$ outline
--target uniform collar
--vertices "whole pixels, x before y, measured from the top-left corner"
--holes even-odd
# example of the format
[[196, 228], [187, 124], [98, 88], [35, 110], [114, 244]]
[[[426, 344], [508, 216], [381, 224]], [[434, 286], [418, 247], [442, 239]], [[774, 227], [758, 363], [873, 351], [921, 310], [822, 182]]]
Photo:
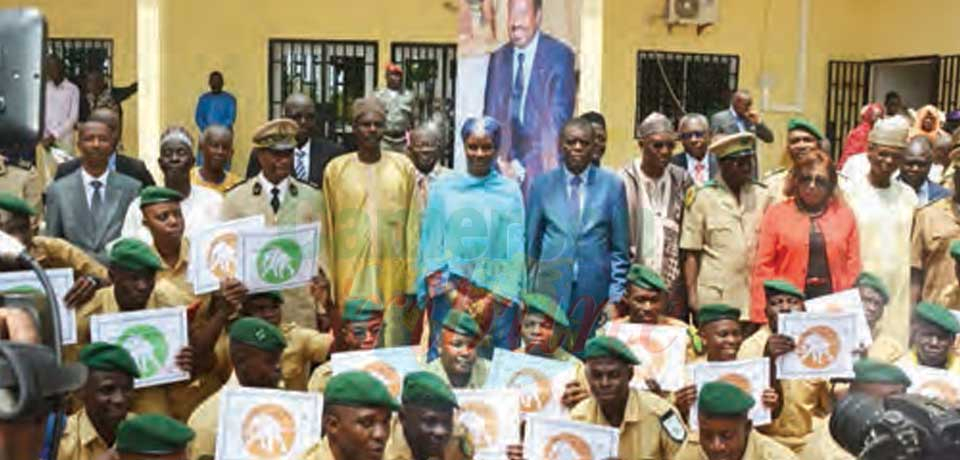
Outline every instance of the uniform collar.
[[[83, 446], [87, 446], [96, 441], [100, 441], [104, 448], [108, 448], [113, 447], [106, 444], [101, 438], [95, 427], [86, 412], [85, 408], [81, 408], [77, 413], [78, 419], [78, 435]], [[133, 417], [132, 413], [128, 412], [124, 420], [128, 420]]]
[[171, 267], [161, 258], [162, 269], [158, 272], [167, 272], [165, 271], [177, 272], [187, 264], [189, 260], [189, 244], [187, 239], [183, 238], [181, 241], [178, 259], [174, 266]]

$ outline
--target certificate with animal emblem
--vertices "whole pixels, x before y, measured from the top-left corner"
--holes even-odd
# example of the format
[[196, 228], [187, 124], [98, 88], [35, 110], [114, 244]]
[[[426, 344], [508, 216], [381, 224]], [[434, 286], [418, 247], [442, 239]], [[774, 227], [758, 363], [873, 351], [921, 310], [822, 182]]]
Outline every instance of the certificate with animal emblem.
[[188, 278], [192, 280], [195, 294], [199, 295], [219, 290], [220, 280], [231, 277], [239, 278], [240, 240], [240, 232], [247, 230], [263, 229], [265, 222], [264, 215], [257, 215], [226, 222], [214, 225], [190, 236], [190, 258]]
[[309, 448], [321, 440], [321, 418], [323, 410], [322, 396], [314, 393], [237, 387], [224, 390], [221, 394], [216, 453], [216, 460], [284, 460], [300, 458]]
[[857, 335], [860, 348], [868, 348], [873, 342], [871, 331], [864, 312], [863, 303], [859, 293], [859, 289], [850, 289], [848, 290], [839, 292], [811, 299], [805, 301], [805, 311], [811, 313], [854, 313], [857, 317]]
[[617, 428], [538, 416], [528, 417], [524, 445], [524, 457], [531, 459], [554, 460], [604, 460], [618, 456], [619, 444], [619, 432]]
[[522, 353], [517, 353], [498, 348], [494, 350], [490, 373], [485, 384], [486, 389], [499, 389], [508, 388], [518, 390], [520, 397], [520, 406], [523, 414], [563, 415], [563, 409], [561, 401], [566, 384], [574, 379], [575, 363], [540, 357]]
[[353, 370], [360, 370], [368, 372], [382, 381], [394, 397], [400, 397], [404, 377], [409, 373], [422, 370], [418, 352], [422, 349], [417, 346], [407, 346], [354, 351], [335, 353], [331, 355], [331, 367], [334, 375]]
[[312, 223], [294, 226], [245, 231], [241, 233], [241, 278], [250, 293], [285, 289], [309, 284], [313, 277], [317, 275], [320, 227], [318, 223]]
[[912, 384], [907, 393], [918, 394], [928, 397], [941, 400], [951, 406], [955, 406], [960, 404], [960, 377], [955, 373], [942, 369], [933, 368], [924, 366], [908, 365], [901, 365], [901, 367], [910, 378]]
[[779, 357], [777, 361], [777, 378], [786, 379], [810, 379], [853, 378], [853, 355], [858, 346], [856, 313], [813, 313], [799, 312], [778, 316], [779, 328], [780, 333], [793, 338], [795, 343], [795, 350]]
[[[57, 303], [54, 307], [59, 309], [61, 324], [61, 343], [65, 345], [77, 344], [76, 309], [67, 308], [65, 298], [74, 283], [73, 270], [68, 268], [63, 269], [50, 269], [44, 271], [52, 286]], [[36, 274], [31, 270], [0, 273], [0, 291], [26, 287], [36, 289], [44, 293], [44, 289]]]
[[505, 460], [507, 446], [520, 443], [519, 431], [520, 417], [520, 396], [516, 390], [508, 389], [497, 390], [454, 390], [460, 408], [456, 412], [456, 420], [469, 431], [475, 450], [474, 458], [478, 460]]
[[142, 388], [189, 380], [190, 375], [176, 366], [175, 357], [189, 342], [185, 307], [174, 307], [108, 314], [92, 315], [90, 322], [91, 341], [96, 342], [107, 342], [122, 346], [130, 353], [137, 365], [141, 376], [134, 383], [135, 388]]
[[[756, 403], [748, 414], [755, 427], [768, 424], [772, 421], [770, 410], [761, 403], [764, 389], [771, 387], [769, 380], [770, 366], [768, 357], [753, 359], [719, 362], [707, 362], [691, 365], [691, 374], [698, 391], [707, 383], [715, 381], [725, 381], [734, 385], [753, 397]], [[697, 431], [698, 427], [698, 406], [695, 401], [690, 411], [689, 422], [691, 430]]]
[[606, 327], [605, 335], [617, 338], [627, 344], [641, 362], [636, 368], [632, 386], [641, 389], [646, 389], [645, 379], [654, 379], [664, 391], [675, 391], [682, 387], [684, 378], [683, 372], [684, 368], [682, 364], [686, 362], [686, 353], [688, 342], [687, 329], [683, 327], [625, 323], [609, 323]]

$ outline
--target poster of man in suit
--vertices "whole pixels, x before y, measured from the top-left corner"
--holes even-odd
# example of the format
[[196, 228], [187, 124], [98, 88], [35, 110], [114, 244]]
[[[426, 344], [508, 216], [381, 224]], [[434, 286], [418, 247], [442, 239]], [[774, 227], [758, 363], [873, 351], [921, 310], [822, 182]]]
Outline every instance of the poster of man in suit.
[[[582, 0], [461, 0], [461, 10], [458, 50], [459, 68], [457, 86], [457, 122], [458, 128], [467, 118], [484, 115], [493, 117], [502, 125], [502, 139], [497, 161], [500, 172], [519, 181], [526, 192], [535, 177], [560, 165], [557, 140], [563, 124], [573, 116], [576, 103], [576, 74], [579, 39], [579, 15]], [[458, 138], [454, 167], [463, 168], [465, 164], [461, 142]]]

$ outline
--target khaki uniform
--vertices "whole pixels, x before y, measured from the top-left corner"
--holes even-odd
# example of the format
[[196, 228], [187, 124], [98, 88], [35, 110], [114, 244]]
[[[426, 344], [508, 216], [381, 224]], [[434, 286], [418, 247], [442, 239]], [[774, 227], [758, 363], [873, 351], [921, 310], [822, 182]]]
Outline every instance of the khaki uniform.
[[[483, 358], [477, 358], [472, 371], [470, 379], [466, 386], [458, 389], [482, 389], [490, 372], [490, 361]], [[442, 378], [446, 384], [450, 384], [449, 379], [444, 369], [440, 358], [437, 358], [426, 365], [425, 370], [433, 373]]]
[[849, 453], [845, 450], [834, 440], [829, 431], [829, 425], [830, 417], [828, 416], [823, 424], [817, 427], [814, 433], [812, 442], [817, 446], [818, 456], [818, 460], [856, 460], [857, 457]]
[[[687, 431], [677, 410], [668, 402], [652, 393], [631, 388], [626, 404], [623, 422], [620, 427], [619, 458], [624, 459], [660, 460], [673, 459], [686, 439]], [[604, 416], [595, 399], [591, 396], [573, 408], [569, 415], [572, 420], [604, 426], [611, 426]]]
[[[797, 456], [792, 451], [766, 436], [753, 429], [749, 434], [746, 447], [740, 460], [796, 460]], [[700, 443], [692, 438], [680, 449], [674, 460], [708, 460], [708, 458], [702, 449]]]
[[[740, 191], [739, 202], [719, 176], [716, 180], [709, 181], [702, 187], [688, 193], [686, 212], [683, 220], [680, 246], [682, 250], [700, 251], [700, 267], [697, 282], [698, 304], [721, 303], [742, 307], [750, 304], [749, 278], [753, 265], [758, 237], [758, 226], [767, 202], [767, 191], [765, 186], [756, 182], [744, 184]], [[742, 319], [749, 319], [749, 308], [742, 308]]]
[[324, 436], [323, 440], [313, 446], [304, 454], [297, 460], [336, 460], [334, 457], [329, 444], [329, 438]]
[[31, 245], [28, 250], [41, 267], [46, 269], [61, 268], [72, 268], [78, 276], [91, 276], [105, 281], [108, 277], [107, 268], [78, 248], [65, 240], [58, 238], [39, 236], [34, 236]]
[[[96, 460], [112, 447], [104, 442], [82, 407], [79, 411], [68, 417], [60, 442], [57, 460]], [[128, 413], [127, 419], [133, 418], [133, 414]]]
[[768, 202], [767, 206], [773, 205], [787, 200], [788, 198], [785, 194], [785, 190], [786, 180], [789, 175], [789, 169], [785, 168], [777, 168], [763, 177], [762, 182], [767, 188], [768, 194], [767, 196]]
[[894, 363], [906, 353], [906, 350], [900, 343], [885, 335], [878, 335], [874, 340], [867, 353], [867, 357], [887, 363]]
[[12, 194], [26, 201], [37, 213], [30, 218], [32, 228], [36, 229], [43, 220], [43, 210], [42, 197], [44, 185], [38, 171], [25, 161], [10, 163], [4, 158], [0, 157], [0, 191]]
[[[238, 184], [226, 193], [223, 204], [222, 217], [225, 221], [256, 215], [264, 215], [267, 227], [286, 226], [316, 222], [323, 222], [323, 205], [322, 192], [308, 184], [290, 178], [278, 211], [274, 213], [269, 203], [271, 191], [264, 187], [257, 176]], [[306, 286], [284, 290], [283, 317], [303, 327], [316, 329], [317, 311], [323, 311], [323, 306], [318, 306]], [[319, 267], [327, 274], [326, 264], [322, 257], [324, 236], [320, 235]]]
[[314, 369], [307, 383], [307, 392], [324, 393], [326, 385], [329, 380], [333, 375], [331, 362], [327, 362]]
[[954, 270], [954, 261], [949, 252], [950, 243], [956, 239], [960, 239], [960, 212], [952, 198], [944, 198], [928, 204], [917, 211], [914, 220], [911, 238], [911, 268], [924, 270], [924, 280], [922, 292], [922, 299], [956, 309], [959, 305], [951, 304], [951, 290], [955, 289], [958, 283]]
[[[189, 247], [188, 241], [185, 239], [181, 242], [180, 249], [180, 253], [177, 260], [173, 266], [168, 265], [161, 256], [162, 268], [157, 272], [156, 277], [157, 281], [164, 280], [170, 283], [182, 292], [184, 296], [194, 296], [194, 292], [192, 284], [188, 279]], [[154, 246], [155, 251], [157, 246]]]
[[234, 374], [222, 388], [202, 402], [193, 412], [186, 423], [195, 433], [195, 438], [188, 447], [188, 460], [199, 460], [204, 457], [214, 458], [216, 450], [216, 443], [219, 423], [220, 403], [221, 395], [225, 389], [240, 387], [239, 382]]
[[[333, 341], [333, 335], [321, 333], [313, 329], [304, 328], [292, 323], [286, 323], [279, 326], [286, 342], [286, 346], [281, 354], [281, 368], [283, 387], [288, 390], [301, 391], [308, 391], [308, 373], [314, 364], [324, 362], [328, 360]], [[215, 356], [216, 362], [213, 373], [220, 376], [229, 375], [233, 370], [229, 355], [229, 340], [225, 332], [218, 339], [215, 349]]]
[[[815, 418], [821, 418], [830, 413], [832, 404], [829, 381], [817, 379], [808, 380], [781, 380], [783, 405], [780, 415], [770, 424], [758, 428], [759, 431], [792, 450], [802, 458], [811, 458], [804, 450], [814, 429]], [[767, 341], [773, 334], [768, 326], [763, 326], [743, 342], [737, 356], [738, 359], [762, 358]]]
[[[473, 443], [469, 435], [469, 431], [461, 424], [454, 421], [453, 432], [444, 450], [443, 460], [468, 460], [473, 459], [474, 447]], [[386, 444], [384, 453], [383, 460], [415, 460], [405, 437], [399, 417], [395, 416], [391, 423], [390, 436]]]

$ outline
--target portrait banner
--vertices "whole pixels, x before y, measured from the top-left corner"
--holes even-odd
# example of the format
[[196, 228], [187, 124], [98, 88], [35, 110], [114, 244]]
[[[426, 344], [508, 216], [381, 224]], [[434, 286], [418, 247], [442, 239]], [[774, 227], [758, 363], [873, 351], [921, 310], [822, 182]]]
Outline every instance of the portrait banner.
[[190, 375], [176, 366], [175, 357], [180, 350], [189, 344], [186, 307], [173, 307], [97, 315], [93, 315], [90, 321], [91, 341], [112, 343], [123, 347], [131, 354], [142, 376], [134, 381], [135, 388], [142, 388], [189, 380]]
[[942, 369], [928, 367], [924, 366], [902, 365], [901, 367], [910, 379], [912, 384], [907, 392], [913, 394], [917, 394], [946, 402], [949, 406], [957, 406], [960, 402], [960, 377], [955, 373]]
[[572, 362], [562, 361], [509, 351], [498, 348], [494, 350], [490, 372], [485, 384], [485, 389], [514, 389], [519, 393], [521, 413], [525, 416], [533, 414], [560, 416], [564, 411], [561, 400], [566, 384], [575, 378], [574, 374], [576, 365]]
[[524, 445], [524, 458], [548, 460], [565, 460], [569, 459], [584, 460], [604, 460], [618, 457], [620, 429], [612, 427], [538, 416], [532, 416], [527, 421]]
[[856, 315], [852, 313], [815, 313], [799, 312], [778, 316], [779, 332], [794, 339], [796, 346], [794, 350], [779, 357], [777, 363], [777, 379], [810, 379], [853, 378], [853, 356], [858, 344]]
[[506, 446], [520, 444], [520, 396], [516, 390], [506, 389], [497, 390], [453, 390], [458, 402], [459, 408], [456, 412], [456, 421], [468, 430], [474, 445], [474, 460], [506, 460]]
[[334, 375], [353, 370], [362, 370], [370, 373], [382, 381], [394, 397], [400, 397], [404, 378], [409, 373], [423, 370], [419, 358], [420, 346], [407, 346], [333, 353], [331, 357], [331, 367]]
[[239, 278], [239, 250], [240, 232], [247, 230], [255, 230], [264, 228], [265, 220], [263, 215], [257, 215], [217, 224], [196, 233], [190, 237], [190, 253], [188, 278], [192, 281], [195, 294], [199, 295], [219, 290], [220, 280], [230, 277]]
[[241, 278], [250, 293], [287, 289], [308, 284], [317, 273], [320, 229], [318, 222], [288, 227], [268, 228], [260, 230], [245, 230], [240, 234]]
[[859, 289], [851, 289], [811, 299], [805, 301], [805, 311], [811, 313], [854, 313], [857, 317], [857, 334], [859, 347], [865, 349], [872, 345], [873, 341], [872, 334], [864, 312], [863, 302], [860, 296]]
[[[73, 270], [68, 268], [63, 269], [50, 269], [45, 271], [53, 289], [57, 305], [50, 307], [59, 309], [59, 315], [61, 323], [61, 344], [66, 345], [77, 344], [76, 310], [66, 307], [65, 297], [74, 283]], [[44, 292], [42, 284], [36, 274], [31, 270], [0, 273], [0, 291], [4, 291], [17, 288], [32, 288]]]
[[225, 389], [221, 395], [216, 452], [216, 460], [247, 460], [251, 459], [272, 460], [290, 460], [299, 458], [312, 446], [321, 441], [323, 403], [322, 396], [314, 393], [237, 387]]
[[[771, 387], [769, 379], [770, 373], [770, 365], [768, 357], [754, 359], [720, 362], [707, 362], [691, 365], [691, 374], [698, 393], [706, 382], [725, 381], [734, 385], [753, 397], [756, 403], [748, 415], [754, 426], [761, 426], [771, 423], [772, 419], [771, 411], [761, 403], [764, 390]], [[692, 431], [698, 431], [698, 405], [696, 400], [690, 410], [689, 423]]]
[[608, 323], [605, 328], [605, 335], [617, 338], [627, 344], [641, 362], [636, 368], [632, 386], [639, 389], [648, 389], [645, 380], [650, 379], [655, 380], [664, 391], [676, 391], [684, 385], [684, 367], [677, 364], [686, 362], [686, 352], [689, 340], [686, 328], [678, 326], [667, 326], [629, 323]]

